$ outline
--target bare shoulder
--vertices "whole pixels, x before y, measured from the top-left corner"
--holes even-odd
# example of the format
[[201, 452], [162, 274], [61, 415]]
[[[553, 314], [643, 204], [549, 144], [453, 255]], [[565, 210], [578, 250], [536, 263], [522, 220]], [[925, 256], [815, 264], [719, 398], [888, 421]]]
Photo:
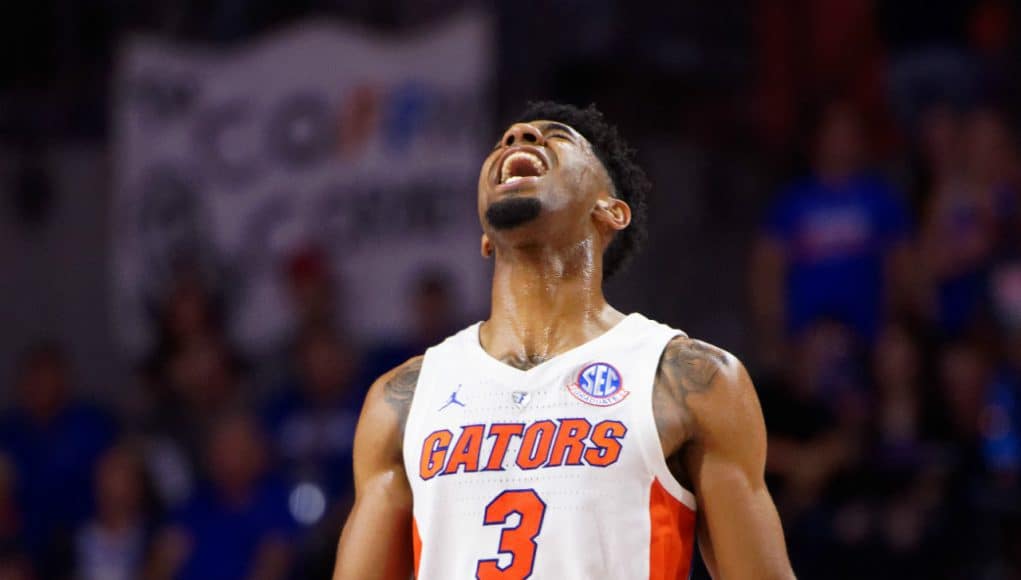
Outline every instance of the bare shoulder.
[[376, 414], [384, 409], [399, 432], [403, 434], [405, 426], [422, 366], [424, 356], [416, 356], [398, 366], [379, 377], [372, 386], [367, 397], [363, 414], [363, 420], [368, 413]]
[[725, 409], [730, 401], [741, 397], [745, 391], [752, 389], [744, 367], [736, 357], [724, 350], [705, 342], [680, 335], [669, 342], [660, 359], [654, 387], [654, 416], [664, 450], [669, 457], [686, 442], [698, 438], [700, 423], [718, 409]]

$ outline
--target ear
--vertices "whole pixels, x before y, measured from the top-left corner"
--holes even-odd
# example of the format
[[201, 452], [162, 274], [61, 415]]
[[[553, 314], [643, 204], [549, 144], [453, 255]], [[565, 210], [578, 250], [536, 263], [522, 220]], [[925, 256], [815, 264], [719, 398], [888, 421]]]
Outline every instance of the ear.
[[630, 223], [631, 219], [631, 210], [627, 203], [622, 200], [609, 196], [597, 200], [593, 213], [594, 218], [599, 222], [604, 224], [614, 231], [624, 230]]
[[480, 251], [483, 258], [488, 258], [492, 256], [493, 250], [492, 244], [491, 242], [486, 234], [482, 234], [481, 238], [480, 247]]

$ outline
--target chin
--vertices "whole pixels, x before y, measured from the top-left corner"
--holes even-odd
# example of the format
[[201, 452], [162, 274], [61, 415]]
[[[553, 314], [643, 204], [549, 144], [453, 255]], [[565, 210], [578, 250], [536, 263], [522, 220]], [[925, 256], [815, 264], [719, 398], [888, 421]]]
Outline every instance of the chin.
[[484, 216], [486, 221], [494, 230], [503, 231], [516, 229], [536, 221], [543, 212], [543, 205], [536, 192], [531, 195], [516, 194], [506, 195], [492, 202], [486, 210]]

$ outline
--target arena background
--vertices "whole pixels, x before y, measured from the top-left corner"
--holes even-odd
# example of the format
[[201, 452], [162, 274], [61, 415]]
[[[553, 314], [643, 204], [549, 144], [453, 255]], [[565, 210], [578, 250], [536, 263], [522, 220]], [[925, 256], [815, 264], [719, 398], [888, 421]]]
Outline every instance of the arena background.
[[473, 179], [498, 131], [531, 98], [597, 103], [633, 144], [655, 184], [648, 246], [630, 269], [607, 285], [612, 302], [677, 326], [742, 356], [757, 383], [770, 432], [769, 483], [782, 515], [794, 568], [801, 578], [1021, 578], [1021, 207], [1017, 139], [1021, 7], [1009, 0], [739, 0], [695, 1], [221, 0], [207, 2], [38, 0], [4, 5], [0, 101], [0, 485], [0, 578], [329, 578], [335, 542], [351, 500], [350, 445], [360, 400], [372, 377], [458, 327], [486, 316], [488, 265], [479, 258]]

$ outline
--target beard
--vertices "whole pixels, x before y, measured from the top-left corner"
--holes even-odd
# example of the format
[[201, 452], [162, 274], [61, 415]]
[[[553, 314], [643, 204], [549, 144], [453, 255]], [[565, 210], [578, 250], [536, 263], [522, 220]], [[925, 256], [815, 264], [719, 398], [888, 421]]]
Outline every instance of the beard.
[[505, 230], [518, 227], [536, 219], [541, 213], [542, 205], [539, 200], [533, 197], [510, 197], [492, 203], [485, 213], [486, 220], [494, 229]]

